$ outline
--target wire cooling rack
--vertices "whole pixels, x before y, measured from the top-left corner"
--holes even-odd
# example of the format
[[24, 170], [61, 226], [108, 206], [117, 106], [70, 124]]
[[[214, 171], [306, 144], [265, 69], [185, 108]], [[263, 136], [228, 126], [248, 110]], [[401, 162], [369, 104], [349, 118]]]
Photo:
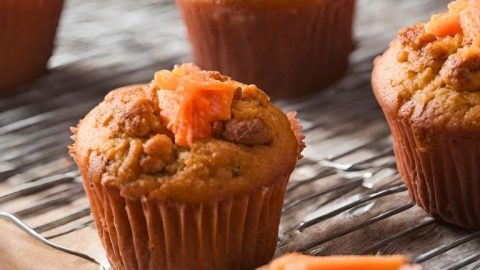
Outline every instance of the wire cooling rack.
[[[359, 0], [356, 27], [357, 48], [352, 56], [352, 64], [346, 76], [335, 85], [308, 98], [278, 103], [284, 110], [296, 110], [303, 121], [307, 144], [305, 158], [299, 164], [288, 187], [281, 225], [277, 254], [294, 251], [317, 255], [342, 254], [406, 254], [429, 269], [480, 269], [480, 232], [468, 231], [433, 220], [411, 201], [396, 169], [389, 132], [382, 115], [371, 93], [370, 74], [374, 57], [382, 51], [401, 26], [421, 20], [444, 7], [447, 1], [427, 0]], [[58, 47], [50, 63], [51, 72], [38, 80], [0, 99], [0, 210], [13, 213], [46, 239], [68, 245], [64, 238], [86, 230], [94, 236], [93, 223], [77, 170], [67, 154], [66, 145], [70, 143], [68, 127], [73, 125], [110, 90], [123, 85], [149, 81], [154, 71], [190, 60], [189, 48], [178, 12], [173, 2], [164, 0], [104, 0], [69, 0], [66, 5], [58, 37]]]

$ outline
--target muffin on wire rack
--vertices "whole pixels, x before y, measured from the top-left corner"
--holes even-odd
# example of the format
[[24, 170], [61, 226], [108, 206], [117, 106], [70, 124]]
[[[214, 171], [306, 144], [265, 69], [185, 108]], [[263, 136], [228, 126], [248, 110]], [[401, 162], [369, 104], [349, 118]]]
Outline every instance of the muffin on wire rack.
[[478, 164], [480, 157], [480, 35], [480, 0], [459, 0], [451, 3], [447, 12], [433, 16], [431, 21], [407, 27], [401, 30], [387, 51], [375, 61], [372, 81], [374, 94], [383, 110], [392, 132], [395, 153], [399, 171], [409, 190], [411, 196], [419, 206], [436, 218], [467, 228], [480, 229], [480, 170]]
[[100, 236], [110, 262], [116, 270], [129, 269], [202, 269], [249, 270], [266, 263], [272, 258], [276, 246], [279, 222], [286, 184], [303, 147], [298, 121], [292, 113], [288, 116], [272, 104], [267, 96], [255, 86], [242, 84], [216, 72], [204, 71], [191, 64], [185, 64], [170, 71], [164, 70], [157, 72], [151, 84], [125, 87], [113, 91], [74, 128], [74, 142], [69, 151], [78, 164]]

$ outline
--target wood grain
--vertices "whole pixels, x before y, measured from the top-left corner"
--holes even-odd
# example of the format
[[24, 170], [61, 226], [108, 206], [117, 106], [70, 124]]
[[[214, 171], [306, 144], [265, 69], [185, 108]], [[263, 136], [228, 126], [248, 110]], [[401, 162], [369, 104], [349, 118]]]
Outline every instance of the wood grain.
[[[356, 49], [352, 55], [348, 74], [333, 86], [306, 98], [288, 102], [277, 102], [284, 110], [297, 110], [304, 124], [307, 137], [306, 159], [300, 164], [289, 186], [277, 255], [293, 251], [324, 255], [335, 254], [406, 254], [421, 260], [427, 269], [479, 269], [480, 242], [477, 234], [432, 220], [419, 208], [412, 205], [407, 193], [401, 186], [392, 155], [388, 128], [370, 90], [370, 74], [374, 57], [381, 53], [402, 26], [428, 19], [432, 13], [445, 9], [446, 0], [359, 0], [355, 28]], [[0, 179], [4, 180], [0, 185], [0, 192], [7, 192], [26, 183], [35, 183], [49, 177], [67, 177], [69, 181], [14, 199], [0, 200], [0, 210], [23, 213], [22, 218], [32, 226], [42, 229], [42, 233], [57, 242], [100, 258], [97, 241], [78, 241], [78, 239], [96, 239], [95, 232], [88, 215], [81, 212], [87, 205], [74, 167], [66, 152], [66, 146], [70, 141], [68, 127], [73, 125], [111, 89], [124, 85], [150, 81], [154, 71], [191, 59], [190, 48], [185, 37], [183, 25], [173, 1], [164, 0], [68, 0], [62, 17], [55, 52], [50, 62], [50, 73], [31, 84], [14, 90], [11, 94], [0, 98]], [[351, 203], [385, 191], [397, 187], [393, 192], [328, 216], [322, 216]], [[77, 218], [60, 226], [53, 226], [51, 221], [59, 221], [77, 212]], [[332, 164], [358, 163], [351, 168], [331, 169]], [[435, 249], [444, 246], [448, 248], [437, 256], [428, 255]], [[304, 222], [321, 219], [307, 228]], [[38, 211], [28, 211], [32, 206], [39, 205]]]

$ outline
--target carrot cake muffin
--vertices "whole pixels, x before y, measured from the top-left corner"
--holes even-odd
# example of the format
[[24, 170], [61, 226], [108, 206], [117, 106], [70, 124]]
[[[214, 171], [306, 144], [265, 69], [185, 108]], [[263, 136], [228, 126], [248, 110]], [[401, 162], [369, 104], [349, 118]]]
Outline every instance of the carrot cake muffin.
[[46, 65], [52, 53], [56, 30], [63, 4], [63, 0], [1, 0], [0, 6], [0, 91], [8, 89], [34, 79], [46, 71]]
[[216, 70], [245, 82], [256, 84], [274, 98], [287, 98], [298, 97], [315, 91], [330, 84], [342, 76], [348, 64], [348, 57], [353, 48], [352, 27], [355, 0], [176, 0], [182, 13], [193, 49], [193, 54], [198, 65], [203, 68]]
[[398, 168], [414, 200], [429, 213], [439, 219], [468, 228], [480, 228], [480, 170], [478, 164], [480, 157], [480, 37], [480, 0], [460, 0], [451, 3], [447, 12], [433, 16], [431, 21], [407, 27], [401, 30], [386, 52], [375, 61], [372, 81], [374, 93], [384, 112], [391, 129]]
[[113, 91], [74, 128], [74, 142], [69, 151], [78, 164], [100, 236], [110, 261], [116, 270], [145, 269], [192, 269], [249, 270], [268, 262], [273, 255], [276, 245], [279, 221], [286, 185], [303, 147], [298, 121], [292, 114], [288, 116], [271, 103], [266, 95], [255, 86], [242, 84], [216, 72], [204, 71], [191, 64], [183, 64], [170, 71], [164, 70], [157, 72], [151, 84], [125, 87]]

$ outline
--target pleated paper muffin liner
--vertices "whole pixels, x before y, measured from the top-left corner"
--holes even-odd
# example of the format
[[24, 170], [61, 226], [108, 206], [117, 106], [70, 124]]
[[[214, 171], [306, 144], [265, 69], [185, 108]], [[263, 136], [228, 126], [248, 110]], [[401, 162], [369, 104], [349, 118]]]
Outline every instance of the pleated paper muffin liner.
[[427, 141], [429, 145], [425, 145], [414, 136], [420, 132], [414, 126], [386, 113], [387, 120], [392, 132], [395, 154], [399, 171], [408, 188], [411, 196], [416, 202], [421, 207], [434, 217], [441, 220], [467, 228], [480, 229], [480, 169], [478, 165], [480, 158], [480, 144], [479, 140], [436, 134], [432, 132], [422, 133], [423, 141]]
[[191, 204], [163, 201], [145, 196], [124, 198], [117, 187], [103, 185], [99, 183], [91, 183], [89, 179], [84, 179], [85, 186], [99, 234], [111, 265], [117, 270], [151, 270], [155, 269], [170, 270], [250, 270], [267, 263], [273, 256], [277, 241], [279, 223], [286, 185], [288, 181], [288, 176], [279, 179], [270, 186], [264, 187], [247, 195], [227, 198], [220, 201]]
[[276, 7], [274, 2], [271, 8], [251, 7], [246, 4], [236, 4], [210, 1], [176, 0], [185, 21], [197, 64], [202, 68], [216, 70], [244, 82], [256, 84], [274, 98], [285, 98], [296, 97], [310, 93], [328, 85], [342, 76], [348, 64], [348, 56], [353, 49], [352, 26], [355, 0], [338, 0], [308, 1], [304, 4], [296, 4], [292, 7]]
[[47, 63], [52, 53], [57, 26], [63, 5], [63, 0], [2, 0], [0, 3], [0, 16], [1, 20], [0, 33], [0, 75], [0, 91], [28, 81], [33, 79], [45, 72]]

